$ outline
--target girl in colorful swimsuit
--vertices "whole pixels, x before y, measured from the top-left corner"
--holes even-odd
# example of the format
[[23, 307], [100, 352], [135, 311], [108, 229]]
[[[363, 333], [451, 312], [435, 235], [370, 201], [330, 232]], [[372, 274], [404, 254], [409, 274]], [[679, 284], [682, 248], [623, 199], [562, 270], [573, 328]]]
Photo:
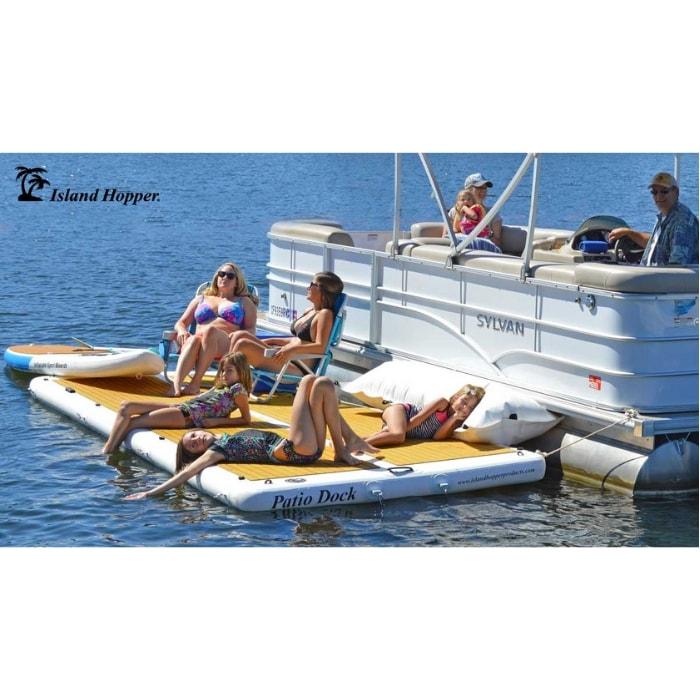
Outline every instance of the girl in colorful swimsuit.
[[[204, 292], [193, 299], [175, 325], [180, 354], [170, 395], [175, 396], [199, 394], [202, 377], [212, 362], [228, 352], [230, 333], [242, 329], [255, 331], [257, 316], [257, 308], [250, 296], [244, 275], [238, 266], [231, 262], [226, 262], [217, 269], [209, 286]], [[185, 378], [194, 368], [194, 373], [188, 385], [183, 384]], [[193, 321], [197, 324], [195, 333], [191, 334], [188, 330]]]
[[[243, 352], [247, 357], [251, 365], [260, 369], [280, 371], [288, 360], [292, 360], [287, 371], [294, 374], [302, 374], [306, 373], [302, 365], [294, 363], [293, 358], [298, 355], [313, 354], [322, 354], [326, 349], [335, 317], [333, 310], [338, 296], [343, 290], [343, 282], [334, 272], [322, 272], [316, 274], [307, 289], [307, 298], [312, 304], [291, 326], [291, 337], [271, 338], [263, 340], [256, 338], [254, 333], [239, 331], [231, 335], [230, 350]], [[273, 356], [266, 356], [265, 350], [277, 349]], [[308, 365], [312, 372], [315, 367]]]
[[[161, 402], [123, 402], [118, 411], [109, 437], [102, 450], [105, 455], [117, 450], [128, 433], [135, 428], [170, 428], [213, 427], [249, 425], [251, 421], [248, 399], [252, 382], [250, 367], [244, 355], [240, 353], [232, 353], [227, 355], [220, 361], [213, 388], [205, 393], [178, 404], [168, 404]], [[240, 417], [230, 418], [230, 414], [236, 410], [240, 412]]]
[[[474, 195], [467, 190], [463, 190], [458, 194], [462, 195], [462, 200], [461, 207], [459, 207], [459, 198], [456, 206], [457, 212], [454, 223], [457, 227], [456, 232], [463, 234], [469, 234], [485, 216], [485, 210], [483, 206], [478, 203]], [[491, 238], [491, 233], [488, 225], [479, 233], [479, 237], [486, 238]]]
[[484, 388], [466, 385], [449, 399], [438, 399], [422, 407], [407, 403], [395, 403], [388, 406], [382, 414], [383, 427], [380, 431], [365, 438], [366, 443], [377, 446], [385, 446], [401, 444], [407, 439], [430, 440], [442, 440], [450, 438], [454, 432], [468, 417], [484, 395]]
[[334, 386], [330, 379], [309, 375], [302, 379], [294, 399], [290, 424], [287, 437], [281, 437], [275, 433], [261, 430], [245, 430], [236, 434], [225, 434], [217, 436], [208, 431], [198, 430], [185, 433], [178, 446], [175, 475], [156, 488], [126, 496], [129, 501], [159, 495], [190, 479], [208, 467], [220, 462], [306, 465], [319, 460], [324, 448], [328, 428], [335, 451], [335, 460], [354, 465], [362, 463], [352, 453], [376, 453], [377, 449], [370, 445], [353, 432], [340, 414]]

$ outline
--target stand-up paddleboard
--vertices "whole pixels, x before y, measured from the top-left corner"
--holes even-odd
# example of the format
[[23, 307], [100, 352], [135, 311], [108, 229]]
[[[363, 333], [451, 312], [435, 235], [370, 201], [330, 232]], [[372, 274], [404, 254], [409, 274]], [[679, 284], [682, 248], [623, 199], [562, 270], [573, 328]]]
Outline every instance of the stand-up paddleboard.
[[5, 350], [4, 359], [7, 365], [16, 370], [37, 374], [84, 378], [153, 375], [161, 373], [165, 365], [159, 355], [149, 350], [132, 348], [99, 348], [87, 346], [29, 344], [10, 346]]

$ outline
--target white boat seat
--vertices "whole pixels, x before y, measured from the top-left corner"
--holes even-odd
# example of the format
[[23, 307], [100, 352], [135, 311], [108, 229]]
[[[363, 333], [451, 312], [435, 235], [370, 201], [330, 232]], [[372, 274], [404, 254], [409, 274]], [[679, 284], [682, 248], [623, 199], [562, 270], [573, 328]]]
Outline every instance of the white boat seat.
[[[535, 261], [531, 268], [531, 276], [537, 279], [577, 286], [597, 288], [606, 290], [633, 293], [698, 293], [698, 268], [663, 268], [579, 262], [575, 264], [560, 262], [564, 258], [560, 255], [551, 262]], [[522, 264], [520, 257], [481, 251], [466, 251], [458, 256], [454, 264], [484, 271], [519, 276]], [[416, 245], [414, 239], [405, 239], [406, 250], [400, 253], [418, 259], [446, 263], [449, 256], [449, 241], [436, 240], [429, 244]], [[552, 252], [552, 257], [559, 254]]]
[[522, 260], [518, 257], [514, 256], [500, 255], [492, 253], [485, 254], [483, 251], [472, 251], [459, 256], [459, 264], [465, 267], [515, 276], [519, 276], [522, 266]]
[[[449, 246], [449, 238], [443, 238], [444, 224], [440, 222], [417, 222], [412, 225], [410, 231], [410, 239], [419, 245], [430, 244], [443, 241]], [[527, 233], [525, 228], [516, 226], [502, 225], [501, 248], [506, 255], [521, 256], [524, 249]], [[537, 250], [548, 250], [558, 248], [571, 236], [572, 232], [558, 229], [539, 229], [535, 228], [533, 248]], [[385, 249], [390, 253], [390, 245]]]
[[573, 250], [553, 250], [549, 248], [539, 249], [535, 247], [533, 251], [532, 259], [536, 261], [570, 264], [584, 262], [584, 257], [581, 252]]
[[[520, 259], [515, 257], [488, 251], [474, 250], [468, 250], [459, 254], [454, 264], [469, 266], [478, 266], [475, 261], [487, 260], [496, 267], [501, 260], [511, 270], [510, 266], [514, 263], [520, 266]], [[420, 259], [446, 263], [450, 255], [449, 241], [445, 244], [431, 244], [421, 245], [413, 249], [411, 253], [411, 257]]]
[[524, 249], [527, 233], [525, 229], [517, 227], [502, 225], [501, 248], [505, 254], [520, 256]]
[[574, 286], [577, 286], [576, 275], [576, 270], [579, 265], [559, 263], [557, 264], [548, 264], [545, 262], [540, 262], [531, 267], [531, 275], [536, 279], [566, 284]]
[[[583, 255], [577, 251], [562, 250], [561, 245], [572, 234], [568, 231], [556, 229], [535, 229], [531, 274], [534, 278], [563, 284], [632, 293], [698, 293], [698, 268], [646, 267], [589, 262], [585, 264]], [[481, 270], [519, 276], [522, 264], [520, 259], [527, 234], [523, 227], [503, 226], [503, 254], [481, 251], [466, 251], [458, 256], [455, 264]], [[421, 222], [411, 225], [411, 238], [398, 240], [398, 254], [419, 259], [443, 263], [448, 261], [451, 241], [441, 236], [445, 225], [439, 222]], [[386, 252], [392, 252], [392, 241], [386, 244]]]
[[276, 235], [287, 236], [294, 239], [316, 241], [324, 243], [354, 247], [353, 239], [350, 234], [339, 228], [319, 224], [309, 223], [301, 221], [284, 221], [273, 224], [270, 230], [271, 233]]
[[[416, 247], [428, 244], [441, 246], [449, 248], [450, 244], [449, 239], [426, 237], [417, 238], [398, 239], [398, 254], [406, 256], [411, 256], [413, 251]], [[393, 241], [389, 241], [385, 247], [385, 251], [391, 254]]]
[[636, 265], [613, 265], [591, 262], [575, 266], [577, 284], [615, 291], [646, 294], [665, 293], [698, 294], [698, 267], [652, 267]]
[[[573, 234], [569, 231], [558, 229], [535, 228], [533, 246], [533, 251], [558, 249]], [[514, 226], [502, 225], [502, 243], [501, 247], [504, 253], [512, 255], [521, 256], [525, 246], [527, 232], [525, 228]]]
[[445, 226], [440, 222], [417, 222], [412, 225], [410, 231], [410, 236], [412, 239], [425, 238], [442, 238]]
[[635, 265], [619, 265], [590, 262], [591, 263], [542, 265], [534, 266], [532, 271], [534, 278], [574, 285], [628, 293], [650, 294], [661, 293], [698, 294], [698, 268], [680, 267], [651, 267]]

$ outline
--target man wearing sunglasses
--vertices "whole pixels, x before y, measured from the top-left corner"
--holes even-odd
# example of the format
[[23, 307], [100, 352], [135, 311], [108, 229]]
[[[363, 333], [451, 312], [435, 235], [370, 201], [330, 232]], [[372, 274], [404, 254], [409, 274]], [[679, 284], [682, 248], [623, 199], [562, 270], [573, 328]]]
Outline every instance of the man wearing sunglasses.
[[688, 265], [698, 264], [698, 219], [687, 206], [679, 202], [679, 188], [676, 180], [670, 173], [660, 172], [653, 177], [649, 185], [649, 189], [659, 213], [653, 230], [651, 234], [624, 228], [613, 229], [609, 235], [609, 242], [613, 243], [625, 235], [645, 250], [640, 264], [649, 266]]

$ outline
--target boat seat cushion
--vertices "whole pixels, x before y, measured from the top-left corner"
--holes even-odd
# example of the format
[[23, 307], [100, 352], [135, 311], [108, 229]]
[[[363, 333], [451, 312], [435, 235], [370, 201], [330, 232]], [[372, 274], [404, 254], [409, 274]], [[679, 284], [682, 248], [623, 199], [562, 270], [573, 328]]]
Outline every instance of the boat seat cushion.
[[295, 221], [284, 221], [273, 224], [270, 230], [271, 234], [288, 237], [294, 239], [317, 241], [321, 243], [324, 243], [354, 247], [354, 243], [352, 237], [345, 231], [334, 227], [317, 224]]
[[638, 265], [614, 265], [592, 262], [575, 265], [576, 280], [577, 284], [584, 287], [594, 287], [614, 291], [651, 294], [660, 293], [678, 293], [698, 294], [698, 268], [680, 267], [650, 267]]
[[517, 256], [521, 255], [524, 249], [527, 233], [525, 229], [519, 227], [502, 225], [501, 249], [504, 253]]
[[[489, 251], [468, 250], [458, 255], [455, 261], [457, 265], [513, 274], [519, 274], [521, 262], [519, 258]], [[430, 244], [418, 246], [410, 253], [413, 258], [445, 263], [449, 259], [450, 253], [449, 242], [443, 245]]]
[[[565, 259], [552, 252], [554, 258], [546, 261], [534, 260], [531, 266], [531, 275], [536, 279], [576, 286], [597, 288], [611, 291], [652, 294], [658, 293], [698, 294], [698, 268], [650, 267], [635, 265], [616, 265], [592, 262], [575, 264], [558, 262]], [[522, 264], [521, 258], [511, 255], [499, 254], [486, 251], [466, 251], [459, 255], [454, 264], [484, 271], [519, 276]], [[399, 250], [400, 254], [423, 260], [446, 263], [450, 254], [450, 244], [448, 239], [434, 239], [428, 244], [419, 239], [402, 239]]]
[[[443, 247], [449, 249], [450, 243], [449, 239], [425, 237], [419, 238], [398, 239], [398, 253], [402, 255], [411, 256], [413, 251], [416, 247], [428, 244]], [[389, 241], [385, 247], [385, 251], [391, 254], [393, 241]]]
[[590, 262], [575, 264], [553, 264], [541, 263], [532, 267], [533, 276], [538, 279], [569, 284], [574, 286], [587, 287], [627, 293], [657, 294], [662, 293], [698, 294], [698, 268], [649, 267], [637, 265], [619, 265]]
[[532, 259], [537, 261], [562, 263], [566, 264], [579, 263], [584, 262], [584, 255], [578, 251], [567, 249], [552, 250], [551, 248], [534, 248], [533, 251]]
[[418, 238], [442, 238], [445, 226], [442, 222], [417, 222], [412, 225], [410, 231], [410, 237], [415, 239]]

